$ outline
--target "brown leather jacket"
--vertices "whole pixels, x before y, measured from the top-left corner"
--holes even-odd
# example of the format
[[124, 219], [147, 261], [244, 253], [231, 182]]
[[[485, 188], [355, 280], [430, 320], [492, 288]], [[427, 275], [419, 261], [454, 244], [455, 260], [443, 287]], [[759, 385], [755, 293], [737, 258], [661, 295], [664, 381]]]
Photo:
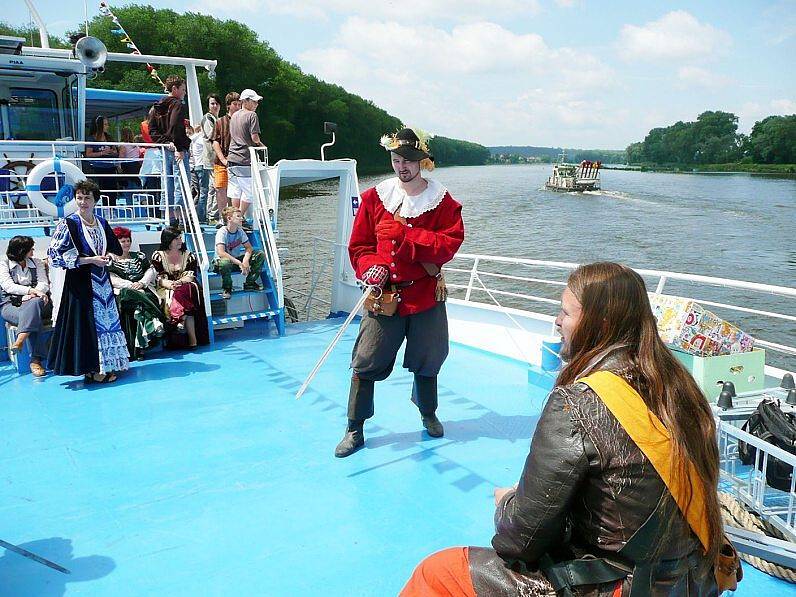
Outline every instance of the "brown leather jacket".
[[[587, 556], [604, 559], [626, 570], [622, 591], [623, 596], [668, 595], [710, 596], [718, 594], [711, 566], [706, 567], [700, 545], [657, 472], [597, 395], [586, 384], [578, 383], [553, 390], [537, 426], [517, 490], [505, 496], [495, 513], [496, 532], [491, 543], [495, 550], [470, 548], [470, 568], [477, 595], [552, 595], [558, 564]], [[576, 586], [563, 590], [557, 585], [559, 595], [569, 590], [576, 595], [611, 595], [618, 581], [599, 582], [583, 567]], [[611, 356], [598, 368], [613, 370], [633, 384], [632, 371], [621, 356]], [[644, 532], [636, 533], [644, 524]]]

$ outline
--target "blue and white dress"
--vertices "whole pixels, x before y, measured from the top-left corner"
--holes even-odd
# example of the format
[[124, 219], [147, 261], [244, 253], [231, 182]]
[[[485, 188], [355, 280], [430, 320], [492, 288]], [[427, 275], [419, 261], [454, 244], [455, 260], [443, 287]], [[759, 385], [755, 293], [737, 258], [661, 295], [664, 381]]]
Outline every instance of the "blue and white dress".
[[104, 255], [108, 252], [121, 255], [121, 247], [106, 220], [96, 215], [95, 226], [88, 226], [76, 213], [63, 218], [58, 224], [51, 240], [48, 255], [51, 264], [55, 267], [66, 269], [64, 286], [48, 359], [48, 365], [56, 374], [69, 375], [80, 375], [98, 372], [102, 374], [129, 369], [129, 355], [108, 271], [105, 267], [93, 265], [78, 265], [79, 257]]

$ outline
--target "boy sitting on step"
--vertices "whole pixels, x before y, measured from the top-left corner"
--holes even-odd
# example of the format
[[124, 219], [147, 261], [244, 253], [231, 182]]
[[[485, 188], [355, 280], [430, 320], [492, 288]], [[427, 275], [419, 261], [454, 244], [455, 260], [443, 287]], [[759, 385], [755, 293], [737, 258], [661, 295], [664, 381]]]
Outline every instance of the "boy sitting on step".
[[263, 267], [265, 257], [262, 251], [253, 249], [247, 234], [242, 228], [243, 218], [242, 212], [238, 207], [230, 206], [222, 211], [225, 224], [217, 231], [215, 241], [216, 257], [213, 263], [214, 271], [222, 276], [222, 298], [230, 299], [233, 286], [232, 273], [240, 271], [246, 278], [243, 289], [258, 291], [262, 289], [257, 281]]

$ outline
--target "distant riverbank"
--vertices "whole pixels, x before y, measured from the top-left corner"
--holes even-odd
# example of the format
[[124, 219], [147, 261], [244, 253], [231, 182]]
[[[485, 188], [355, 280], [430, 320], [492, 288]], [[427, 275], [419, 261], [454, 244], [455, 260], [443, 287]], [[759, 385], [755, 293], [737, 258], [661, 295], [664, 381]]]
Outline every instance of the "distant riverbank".
[[759, 164], [735, 162], [737, 163], [691, 165], [683, 166], [669, 165], [665, 166], [657, 165], [625, 166], [612, 165], [601, 167], [606, 170], [620, 170], [650, 172], [659, 172], [690, 173], [694, 172], [703, 173], [751, 173], [796, 175], [796, 164]]

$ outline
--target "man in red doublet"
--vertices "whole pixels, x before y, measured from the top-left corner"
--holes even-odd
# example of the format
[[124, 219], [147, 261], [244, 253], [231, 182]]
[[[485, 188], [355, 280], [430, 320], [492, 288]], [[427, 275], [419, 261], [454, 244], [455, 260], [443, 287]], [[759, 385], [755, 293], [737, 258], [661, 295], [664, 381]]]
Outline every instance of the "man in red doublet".
[[[424, 427], [431, 437], [443, 437], [444, 430], [436, 415], [437, 403], [437, 375], [448, 353], [448, 333], [444, 282], [440, 268], [452, 259], [461, 245], [464, 235], [461, 207], [441, 183], [421, 177], [421, 170], [432, 170], [434, 165], [426, 144], [411, 128], [405, 128], [394, 135], [383, 137], [381, 144], [390, 154], [393, 169], [397, 176], [384, 181], [362, 193], [349, 244], [349, 255], [357, 276], [366, 286], [379, 287], [385, 292], [382, 299], [371, 301], [361, 321], [359, 334], [354, 347], [351, 366], [353, 371], [348, 407], [348, 426], [344, 437], [335, 450], [335, 457], [346, 457], [364, 445], [363, 423], [374, 414], [374, 382], [386, 379], [392, 371], [398, 350], [405, 339], [406, 345], [403, 366], [414, 373], [412, 400], [418, 407]], [[388, 316], [388, 297], [397, 303], [397, 310]]]

